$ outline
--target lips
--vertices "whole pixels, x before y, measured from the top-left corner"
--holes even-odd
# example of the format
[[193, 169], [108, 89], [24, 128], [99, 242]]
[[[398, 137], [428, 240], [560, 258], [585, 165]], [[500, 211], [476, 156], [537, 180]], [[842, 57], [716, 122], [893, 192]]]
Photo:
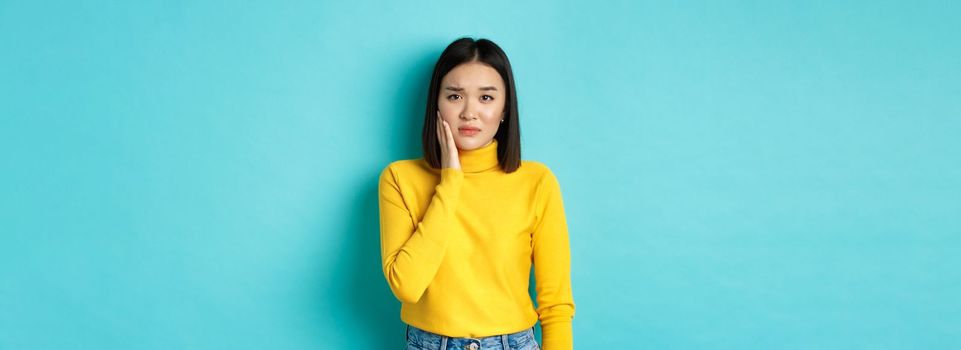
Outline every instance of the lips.
[[466, 136], [472, 136], [477, 135], [480, 131], [480, 129], [475, 127], [471, 127], [467, 126], [469, 127], [462, 127], [458, 128], [459, 135], [460, 134]]

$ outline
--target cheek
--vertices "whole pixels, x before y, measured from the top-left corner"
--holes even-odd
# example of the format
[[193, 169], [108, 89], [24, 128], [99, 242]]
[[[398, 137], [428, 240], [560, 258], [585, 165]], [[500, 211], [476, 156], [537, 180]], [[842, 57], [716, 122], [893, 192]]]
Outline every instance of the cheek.
[[503, 105], [498, 106], [492, 106], [488, 109], [484, 115], [485, 119], [485, 122], [491, 125], [499, 125], [504, 111]]
[[455, 108], [452, 107], [450, 103], [441, 102], [438, 107], [439, 110], [443, 117], [447, 118], [450, 117], [456, 116], [457, 112]]
[[504, 110], [504, 103], [497, 103], [495, 104], [489, 104], [484, 106], [483, 111], [483, 116], [488, 117], [499, 119]]
[[484, 119], [484, 123], [486, 127], [487, 130], [495, 131], [501, 124], [500, 121], [501, 119], [499, 114], [497, 114]]

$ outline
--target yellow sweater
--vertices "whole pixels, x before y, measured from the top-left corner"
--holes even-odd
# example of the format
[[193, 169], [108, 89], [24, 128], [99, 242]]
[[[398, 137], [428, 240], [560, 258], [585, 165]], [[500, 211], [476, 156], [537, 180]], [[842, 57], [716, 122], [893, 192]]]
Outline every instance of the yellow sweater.
[[[543, 350], [572, 349], [572, 320], [575, 312], [570, 279], [570, 252], [567, 225], [558, 181], [549, 168], [540, 162], [524, 161], [516, 172], [507, 174], [498, 165], [496, 139], [480, 149], [459, 152], [462, 170], [431, 168], [423, 158], [394, 161], [382, 171], [379, 180], [379, 202], [382, 266], [385, 277], [394, 295], [402, 302], [401, 318], [405, 323], [431, 332], [448, 336], [477, 338], [521, 331], [541, 322]], [[529, 293], [529, 279], [533, 263], [537, 308], [533, 305]]]

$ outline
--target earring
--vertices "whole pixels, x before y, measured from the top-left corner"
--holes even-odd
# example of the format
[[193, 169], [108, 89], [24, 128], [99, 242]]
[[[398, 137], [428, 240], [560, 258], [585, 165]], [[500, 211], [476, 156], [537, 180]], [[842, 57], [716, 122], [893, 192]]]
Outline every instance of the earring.
[[504, 119], [503, 119], [499, 122], [502, 123], [504, 122]]

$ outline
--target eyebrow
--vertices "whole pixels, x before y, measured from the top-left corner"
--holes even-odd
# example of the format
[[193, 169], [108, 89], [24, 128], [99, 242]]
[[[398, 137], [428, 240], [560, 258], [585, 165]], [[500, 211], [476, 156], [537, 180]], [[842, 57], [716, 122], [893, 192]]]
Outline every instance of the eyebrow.
[[[456, 86], [446, 86], [445, 88], [446, 90], [457, 91], [462, 91], [465, 89], [464, 88]], [[486, 86], [484, 87], [480, 87], [479, 90], [484, 91], [497, 91], [497, 88], [493, 86]]]

